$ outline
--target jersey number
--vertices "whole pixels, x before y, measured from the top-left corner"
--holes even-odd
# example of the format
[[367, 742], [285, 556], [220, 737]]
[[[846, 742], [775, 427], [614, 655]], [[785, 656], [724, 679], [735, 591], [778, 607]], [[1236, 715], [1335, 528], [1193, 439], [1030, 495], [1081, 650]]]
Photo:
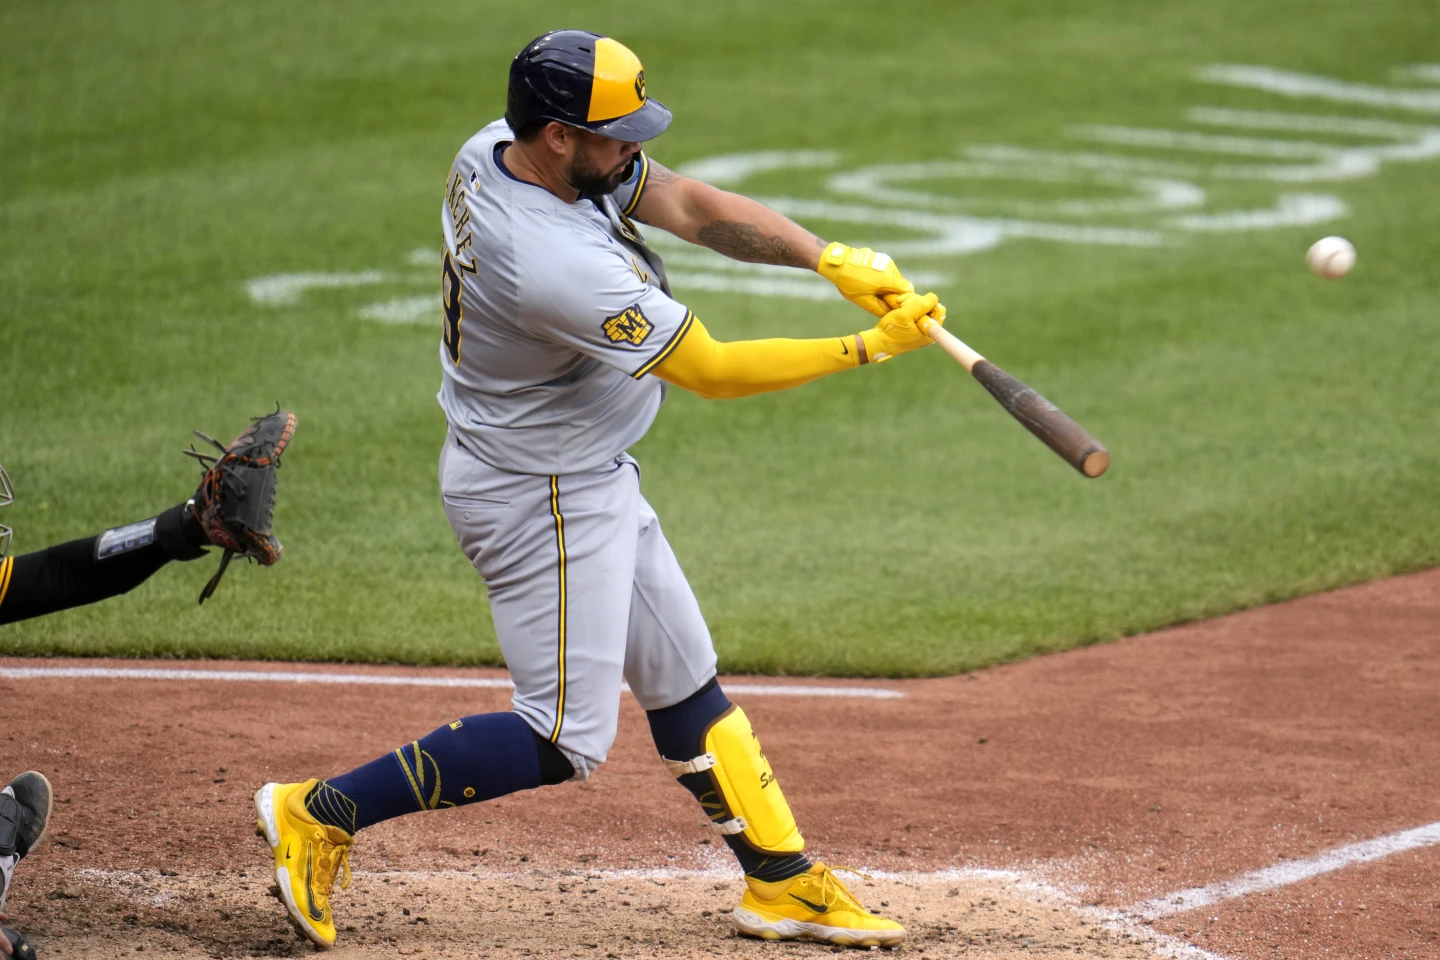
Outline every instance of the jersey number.
[[463, 316], [461, 301], [461, 282], [452, 254], [447, 250], [444, 256], [442, 266], [442, 300], [445, 317], [442, 335], [444, 343], [453, 364], [458, 365], [460, 360], [461, 336], [460, 328]]

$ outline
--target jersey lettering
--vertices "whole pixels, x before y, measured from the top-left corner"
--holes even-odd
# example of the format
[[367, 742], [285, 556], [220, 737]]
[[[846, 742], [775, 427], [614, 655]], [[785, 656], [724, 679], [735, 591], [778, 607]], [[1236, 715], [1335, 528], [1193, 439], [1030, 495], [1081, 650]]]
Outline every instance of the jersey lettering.
[[452, 362], [458, 365], [461, 354], [461, 324], [463, 317], [463, 309], [461, 303], [461, 281], [455, 266], [455, 262], [450, 252], [446, 251], [442, 264], [442, 301], [444, 312], [443, 340]]
[[[465, 251], [472, 248], [474, 240], [470, 211], [466, 199], [465, 181], [460, 173], [456, 170], [448, 186], [445, 200], [453, 225], [453, 232], [456, 237], [455, 249], [454, 253], [457, 258]], [[450, 298], [447, 290], [445, 297], [448, 318]], [[463, 260], [460, 264], [461, 269], [466, 269]], [[473, 262], [469, 272], [474, 273]], [[452, 356], [458, 356], [457, 352], [452, 351]], [[456, 302], [458, 310], [458, 292]], [[455, 322], [458, 329], [458, 318]]]
[[443, 371], [439, 401], [458, 440], [479, 459], [506, 472], [550, 476], [599, 469], [643, 437], [664, 399], [664, 384], [647, 374], [658, 356], [681, 337], [692, 315], [668, 293], [663, 263], [621, 211], [634, 205], [644, 186], [648, 165], [641, 154], [630, 179], [608, 195], [572, 203], [515, 176], [503, 158], [515, 135], [503, 121], [495, 121], [466, 141], [447, 175], [440, 209], [443, 328], [438, 352]]

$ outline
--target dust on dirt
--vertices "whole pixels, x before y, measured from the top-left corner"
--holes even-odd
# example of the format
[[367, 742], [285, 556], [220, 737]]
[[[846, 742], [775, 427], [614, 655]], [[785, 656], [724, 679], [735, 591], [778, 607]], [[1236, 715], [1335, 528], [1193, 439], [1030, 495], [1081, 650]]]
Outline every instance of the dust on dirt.
[[[1440, 569], [958, 677], [881, 683], [899, 696], [877, 699], [758, 694], [736, 682], [734, 696], [754, 722], [813, 852], [825, 859], [893, 872], [857, 889], [865, 900], [910, 927], [909, 957], [1226, 957], [1250, 960], [1440, 956], [1440, 848], [1346, 869], [1127, 930], [1095, 919], [1141, 901], [1440, 819]], [[461, 715], [509, 708], [506, 689], [292, 683], [281, 664], [248, 664], [244, 670], [282, 673], [273, 682], [135, 676], [136, 662], [87, 661], [91, 676], [73, 676], [74, 661], [0, 659], [0, 764], [6, 773], [40, 768], [57, 786], [53, 839], [18, 871], [9, 911], [45, 958], [152, 951], [193, 958], [302, 953], [268, 891], [267, 850], [254, 839], [251, 793], [265, 781], [336, 775]], [[740, 941], [728, 921], [742, 882], [689, 795], [657, 760], [644, 713], [629, 696], [621, 701], [619, 740], [593, 780], [514, 795], [480, 806], [400, 818], [368, 828], [352, 854], [358, 882], [337, 898], [344, 954], [628, 956], [807, 956], [828, 948]], [[386, 673], [389, 681], [504, 677], [500, 671], [315, 665], [307, 672]], [[1084, 899], [1080, 905], [1006, 879], [1019, 871]], [[233, 670], [237, 664], [191, 664], [193, 671]]]
[[[730, 915], [743, 889], [741, 878], [714, 872], [536, 871], [504, 875], [462, 872], [357, 874], [349, 890], [338, 890], [334, 901], [339, 939], [329, 957], [464, 958], [482, 956], [608, 958], [801, 958], [846, 949], [817, 944], [767, 943], [737, 936]], [[189, 958], [272, 957], [310, 954], [314, 948], [294, 935], [270, 889], [274, 877], [258, 869], [193, 872], [170, 876], [151, 870], [132, 872], [85, 870], [16, 898], [13, 907], [27, 918], [27, 933], [44, 945], [45, 958], [113, 958], [119, 953]], [[851, 889], [877, 911], [907, 925], [909, 938], [896, 955], [929, 958], [1029, 958], [1033, 960], [1151, 960], [1162, 955], [1139, 931], [1109, 929], [1049, 894], [1005, 877], [957, 876], [948, 879], [852, 878]]]

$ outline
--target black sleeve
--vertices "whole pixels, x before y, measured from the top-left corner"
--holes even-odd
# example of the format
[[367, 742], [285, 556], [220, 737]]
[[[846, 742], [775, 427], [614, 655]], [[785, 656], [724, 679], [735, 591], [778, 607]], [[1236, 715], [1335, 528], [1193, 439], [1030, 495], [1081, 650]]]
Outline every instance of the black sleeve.
[[205, 551], [182, 542], [177, 546], [164, 528], [179, 525], [184, 514], [182, 505], [156, 518], [157, 535], [142, 545], [109, 553], [103, 558], [98, 557], [98, 543], [106, 534], [84, 538], [0, 561], [0, 624], [10, 623], [92, 603], [128, 592], [151, 576], [172, 559], [192, 559], [203, 555]]

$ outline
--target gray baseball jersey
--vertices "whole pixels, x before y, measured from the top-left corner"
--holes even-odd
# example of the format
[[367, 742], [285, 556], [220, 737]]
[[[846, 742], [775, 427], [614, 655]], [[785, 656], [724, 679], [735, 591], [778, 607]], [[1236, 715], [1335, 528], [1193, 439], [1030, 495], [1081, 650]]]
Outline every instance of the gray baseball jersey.
[[715, 675], [716, 655], [698, 604], [640, 488], [638, 465], [624, 451], [649, 428], [663, 398], [664, 384], [648, 374], [682, 340], [694, 317], [668, 294], [662, 265], [627, 218], [646, 189], [649, 165], [642, 153], [629, 180], [609, 197], [570, 203], [510, 175], [499, 156], [513, 135], [498, 121], [468, 140], [452, 166], [444, 204], [442, 388], [438, 398], [450, 425], [438, 468], [444, 508], [461, 548], [485, 581], [498, 640], [515, 685], [513, 710], [566, 755], [582, 780], [604, 761], [616, 731], [622, 678], [646, 710], [669, 706], [692, 694]]
[[517, 179], [505, 169], [499, 154], [514, 136], [503, 120], [488, 125], [466, 143], [452, 165], [442, 216], [446, 252], [443, 266], [444, 336], [440, 352], [444, 380], [438, 399], [461, 443], [488, 463], [513, 472], [546, 475], [580, 472], [601, 466], [644, 436], [663, 399], [664, 384], [646, 375], [683, 336], [690, 323], [690, 312], [668, 295], [661, 259], [646, 247], [627, 215], [638, 202], [648, 179], [648, 161], [641, 153], [629, 180], [610, 196], [567, 203], [540, 186]]

